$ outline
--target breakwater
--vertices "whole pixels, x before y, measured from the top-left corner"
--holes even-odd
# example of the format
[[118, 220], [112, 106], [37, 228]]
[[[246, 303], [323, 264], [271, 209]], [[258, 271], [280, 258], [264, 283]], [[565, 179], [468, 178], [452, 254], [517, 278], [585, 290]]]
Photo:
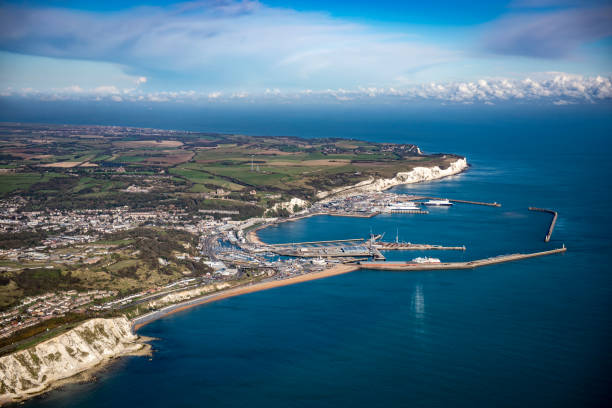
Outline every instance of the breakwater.
[[472, 269], [479, 267], [509, 262], [521, 260], [536, 257], [551, 255], [561, 253], [566, 251], [565, 245], [564, 247], [551, 250], [531, 253], [519, 253], [499, 256], [477, 260], [464, 262], [425, 263], [403, 262], [387, 262], [383, 263], [377, 262], [364, 262], [360, 263], [360, 267], [364, 269], [386, 270], [393, 271], [409, 271], [432, 270]]
[[400, 242], [396, 243], [392, 242], [377, 242], [372, 246], [380, 250], [454, 250], [465, 251], [467, 247], [463, 246], [446, 246], [436, 245], [422, 244], [404, 243]]
[[531, 211], [535, 211], [548, 213], [553, 215], [548, 231], [545, 237], [545, 242], [549, 242], [557, 221], [558, 214], [557, 212], [553, 210], [534, 207], [527, 208]]

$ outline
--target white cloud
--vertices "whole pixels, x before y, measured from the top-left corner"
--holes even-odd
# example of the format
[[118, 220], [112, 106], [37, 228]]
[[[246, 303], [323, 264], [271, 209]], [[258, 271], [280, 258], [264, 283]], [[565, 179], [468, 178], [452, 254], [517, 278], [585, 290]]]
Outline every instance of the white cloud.
[[118, 94], [120, 93], [119, 89], [116, 86], [113, 85], [109, 86], [100, 86], [93, 89], [93, 93], [102, 95], [111, 94]]
[[460, 82], [431, 83], [401, 87], [358, 87], [353, 89], [341, 88], [331, 88], [320, 91], [308, 89], [297, 91], [285, 91], [278, 89], [268, 89], [260, 93], [237, 92], [226, 94], [219, 91], [204, 93], [191, 90], [183, 91], [145, 92], [138, 88], [120, 88], [110, 85], [88, 89], [84, 89], [76, 85], [70, 87], [45, 91], [26, 88], [16, 91], [8, 88], [0, 95], [7, 97], [16, 96], [49, 100], [106, 100], [134, 102], [176, 102], [203, 103], [215, 101], [252, 101], [315, 102], [334, 101], [341, 102], [360, 101], [371, 102], [391, 100], [395, 102], [436, 101], [446, 103], [483, 103], [489, 105], [505, 102], [522, 102], [539, 101], [558, 105], [582, 103], [593, 103], [612, 100], [612, 77], [595, 76], [591, 77], [561, 73], [535, 73], [532, 78], [519, 79], [497, 78], [484, 78], [476, 81]]
[[[415, 36], [410, 32], [382, 32], [379, 28], [353, 23], [324, 14], [269, 7], [252, 1], [231, 1], [226, 0], [188, 3], [167, 7], [143, 7], [116, 12], [98, 13], [46, 7], [34, 8], [5, 6], [0, 14], [0, 48], [13, 53], [36, 55], [54, 58], [99, 61], [123, 66], [134, 72], [164, 71], [165, 78], [187, 78], [195, 83], [238, 89], [245, 83], [252, 89], [295, 86], [321, 89], [331, 86], [355, 87], [361, 84], [391, 85], [395, 78], [408, 76], [434, 65], [452, 61], [459, 57], [459, 52]], [[137, 85], [147, 82], [147, 77], [136, 77]]]

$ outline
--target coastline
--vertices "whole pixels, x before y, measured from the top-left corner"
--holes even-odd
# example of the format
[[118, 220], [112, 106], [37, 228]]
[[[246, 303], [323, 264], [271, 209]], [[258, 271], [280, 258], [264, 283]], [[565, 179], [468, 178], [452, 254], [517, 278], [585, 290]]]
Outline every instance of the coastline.
[[361, 192], [384, 191], [396, 186], [406, 184], [411, 184], [435, 180], [461, 173], [469, 168], [466, 157], [462, 157], [454, 161], [447, 169], [442, 169], [438, 166], [428, 167], [415, 167], [411, 170], [407, 172], [399, 172], [392, 178], [373, 178], [361, 182], [354, 185], [317, 193], [316, 198], [323, 200], [337, 195], [354, 194]]
[[360, 269], [359, 265], [339, 264], [319, 272], [314, 272], [285, 279], [258, 283], [250, 285], [227, 290], [217, 294], [207, 295], [198, 299], [193, 299], [173, 305], [147, 315], [136, 318], [132, 320], [132, 329], [135, 332], [144, 326], [154, 321], [172, 314], [198, 306], [233, 297], [275, 288], [309, 281], [316, 280], [353, 272]]
[[[22, 392], [10, 399], [6, 400], [0, 397], [0, 406], [5, 403], [22, 401], [42, 394], [66, 384], [92, 380], [94, 374], [110, 364], [117, 358], [129, 355], [151, 355], [151, 346], [145, 342], [152, 339], [136, 335], [138, 330], [148, 324], [163, 317], [198, 306], [233, 297], [256, 292], [339, 275], [348, 273], [362, 269], [358, 264], [338, 264], [319, 272], [310, 273], [285, 279], [267, 281], [222, 291], [215, 294], [206, 295], [167, 306], [161, 309], [133, 319], [129, 323], [131, 334], [133, 345], [127, 349], [110, 352], [97, 360], [79, 364], [77, 369], [66, 376], [45, 381], [38, 387]], [[317, 196], [318, 201], [338, 195], [342, 195], [350, 193], [388, 190], [395, 186], [433, 180], [457, 174], [468, 169], [466, 159], [462, 158], [453, 163], [449, 168], [442, 170], [438, 167], [430, 168], [415, 168], [409, 172], [399, 173], [392, 179], [373, 179], [334, 191], [326, 192], [324, 197]], [[249, 231], [246, 235], [247, 241], [260, 245], [268, 245], [259, 238], [257, 231], [270, 225], [263, 224]], [[288, 222], [323, 214], [319, 213], [313, 213], [283, 220], [279, 222]]]
[[[436, 180], [462, 173], [468, 169], [469, 165], [466, 158], [464, 157], [454, 162], [446, 169], [442, 170], [438, 166], [430, 167], [416, 167], [409, 172], [405, 172], [397, 173], [395, 177], [391, 179], [373, 179], [350, 186], [334, 190], [317, 193], [318, 201], [324, 201], [338, 195], [344, 195], [350, 193], [354, 194], [360, 192], [384, 191], [400, 185], [411, 184]], [[263, 224], [249, 231], [245, 237], [248, 242], [259, 245], [268, 245], [258, 237], [257, 231], [268, 227], [272, 224]], [[291, 222], [315, 216], [322, 215], [352, 217], [347, 215], [343, 215], [319, 213], [312, 213], [275, 221], [273, 224], [279, 224], [285, 222]], [[378, 214], [363, 216], [356, 218], [370, 218]]]
[[97, 318], [89, 320], [66, 332], [29, 348], [0, 358], [0, 406], [10, 403], [18, 403], [37, 396], [67, 384], [83, 382], [92, 380], [95, 374], [110, 364], [116, 359], [126, 356], [144, 356], [151, 355], [151, 346], [147, 342], [153, 339], [131, 333], [129, 320], [125, 317], [107, 319]]

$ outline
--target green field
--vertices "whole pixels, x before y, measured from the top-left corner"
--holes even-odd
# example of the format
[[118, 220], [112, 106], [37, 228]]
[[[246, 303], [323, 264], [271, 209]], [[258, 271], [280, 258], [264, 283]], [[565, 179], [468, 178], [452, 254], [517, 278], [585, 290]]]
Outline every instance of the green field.
[[16, 190], [26, 190], [32, 185], [36, 183], [48, 181], [54, 177], [60, 176], [58, 174], [50, 173], [44, 173], [14, 173], [0, 174], [0, 194], [4, 195], [4, 194], [12, 192]]
[[[0, 166], [16, 168], [16, 173], [0, 174], [0, 194], [6, 195], [16, 191], [33, 198], [32, 209], [51, 208], [89, 208], [125, 205], [135, 208], [149, 208], [170, 203], [194, 210], [210, 204], [202, 200], [217, 198], [220, 189], [230, 193], [232, 200], [251, 202], [256, 200], [263, 209], [275, 203], [265, 196], [280, 196], [279, 200], [297, 197], [312, 201], [318, 192], [350, 185], [374, 177], [392, 177], [399, 172], [409, 171], [416, 166], [438, 166], [445, 168], [459, 157], [454, 155], [424, 155], [413, 145], [386, 144], [346, 139], [302, 139], [290, 137], [256, 137], [241, 135], [162, 131], [147, 129], [91, 127], [84, 128], [46, 125], [0, 125], [2, 137]], [[65, 168], [40, 168], [38, 163], [95, 161], [98, 166]], [[20, 132], [11, 132], [18, 126]]]

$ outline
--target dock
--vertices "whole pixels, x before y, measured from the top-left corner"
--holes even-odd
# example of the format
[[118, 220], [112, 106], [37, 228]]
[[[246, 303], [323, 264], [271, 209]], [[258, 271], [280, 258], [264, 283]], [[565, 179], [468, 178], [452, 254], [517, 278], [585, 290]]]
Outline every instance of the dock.
[[340, 217], [361, 218], [372, 218], [382, 213], [376, 211], [376, 212], [363, 213], [351, 212], [332, 212], [322, 214], [325, 215], [336, 217]]
[[467, 247], [463, 246], [444, 246], [438, 245], [420, 244], [406, 243], [398, 242], [400, 243], [386, 242], [376, 242], [373, 246], [379, 250], [454, 250], [465, 251]]
[[391, 210], [387, 213], [394, 214], [429, 214], [429, 211], [425, 210], [415, 209], [412, 209], [408, 210]]
[[412, 271], [437, 270], [472, 269], [485, 266], [515, 261], [536, 257], [551, 255], [565, 252], [567, 247], [563, 246], [564, 247], [551, 250], [531, 253], [520, 253], [505, 255], [465, 262], [428, 263], [400, 262], [387, 262], [383, 263], [373, 262], [360, 262], [361, 269], [385, 270], [394, 271]]
[[270, 246], [277, 246], [275, 247], [286, 246], [290, 246], [311, 245], [332, 244], [345, 243], [364, 242], [364, 238], [357, 238], [355, 239], [336, 240], [318, 241], [297, 242], [291, 243], [287, 243], [273, 244]]
[[548, 231], [545, 237], [545, 242], [549, 242], [555, 226], [557, 220], [558, 214], [557, 212], [553, 210], [534, 207], [527, 208], [531, 211], [535, 211], [548, 213], [553, 215]]
[[305, 258], [371, 258], [377, 260], [384, 260], [386, 259], [382, 253], [368, 241], [367, 243], [364, 239], [348, 239], [344, 240], [312, 241], [307, 242], [287, 243], [268, 245], [266, 249], [278, 255]]
[[[501, 207], [501, 204], [496, 202], [491, 203], [487, 202], [472, 201], [466, 200], [457, 199], [453, 199], [447, 198], [451, 202], [478, 205], [496, 207]], [[445, 198], [424, 196], [422, 199], [439, 200], [441, 200]]]

